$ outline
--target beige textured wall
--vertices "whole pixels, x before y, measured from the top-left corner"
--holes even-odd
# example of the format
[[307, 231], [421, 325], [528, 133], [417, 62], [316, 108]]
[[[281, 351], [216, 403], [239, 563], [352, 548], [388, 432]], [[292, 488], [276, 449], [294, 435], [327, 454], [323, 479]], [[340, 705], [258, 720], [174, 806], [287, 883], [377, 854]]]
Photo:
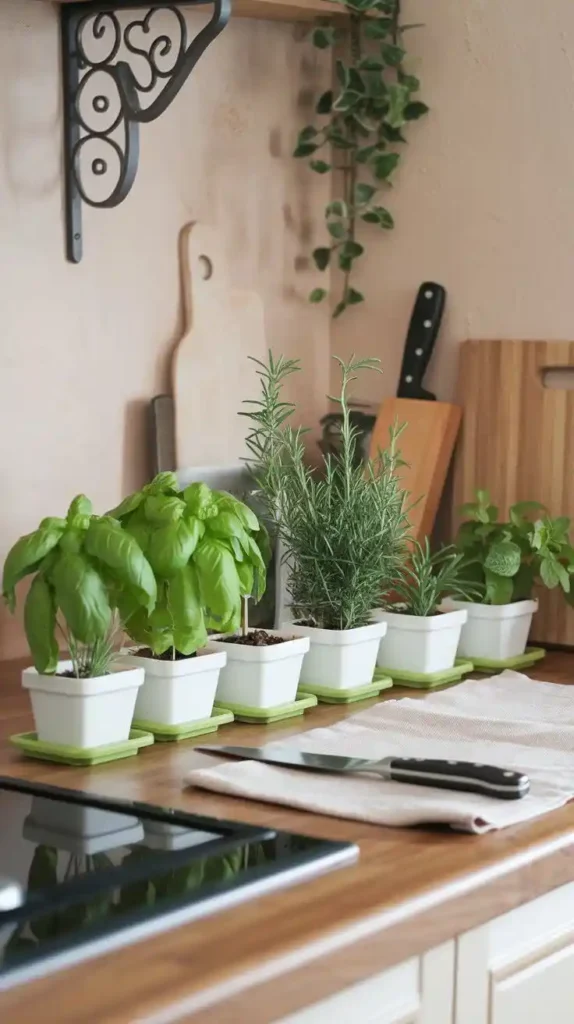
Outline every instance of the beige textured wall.
[[408, 35], [408, 46], [424, 85], [421, 97], [433, 108], [429, 116], [411, 128], [403, 167], [387, 200], [398, 227], [383, 238], [365, 225], [361, 239], [369, 244], [366, 266], [358, 281], [367, 298], [365, 305], [345, 314], [334, 331], [333, 351], [379, 355], [386, 375], [364, 378], [363, 394], [374, 401], [394, 392], [398, 378], [403, 342], [415, 292], [422, 279], [435, 279], [448, 290], [447, 313], [428, 381], [441, 399], [454, 396], [457, 345], [468, 337], [570, 339], [574, 336], [573, 276], [574, 262], [574, 2], [559, 0], [544, 5], [528, 0], [405, 0], [405, 20], [427, 24]]
[[[291, 159], [293, 138], [306, 119], [305, 105], [328, 77], [329, 58], [300, 45], [295, 28], [286, 24], [239, 20], [230, 25], [202, 59], [174, 105], [159, 121], [142, 129], [141, 169], [130, 197], [117, 210], [85, 212], [85, 260], [77, 267], [64, 262], [57, 15], [52, 5], [31, 0], [0, 0], [0, 496], [0, 562], [17, 536], [34, 528], [43, 516], [61, 514], [74, 494], [84, 490], [102, 512], [147, 476], [145, 403], [169, 385], [169, 357], [181, 323], [177, 257], [178, 232], [189, 220], [209, 220], [218, 226], [239, 287], [258, 285], [266, 304], [268, 339], [275, 349], [302, 356], [311, 372], [297, 384], [303, 418], [312, 423], [322, 414], [328, 377], [329, 327], [327, 312], [309, 308], [305, 297], [317, 278], [304, 261], [314, 237], [313, 210], [319, 218], [330, 186]], [[0, 609], [0, 657], [23, 652], [22, 633]], [[205, 358], [217, 358], [225, 373], [225, 338]], [[202, 24], [205, 15], [189, 12], [190, 30]]]

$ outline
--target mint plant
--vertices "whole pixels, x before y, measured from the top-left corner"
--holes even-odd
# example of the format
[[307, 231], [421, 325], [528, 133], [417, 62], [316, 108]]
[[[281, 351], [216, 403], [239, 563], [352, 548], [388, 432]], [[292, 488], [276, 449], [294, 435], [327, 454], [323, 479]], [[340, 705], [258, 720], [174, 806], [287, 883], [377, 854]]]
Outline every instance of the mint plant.
[[574, 550], [569, 537], [570, 521], [568, 517], [550, 518], [544, 505], [535, 501], [520, 502], [510, 507], [508, 521], [499, 522], [499, 509], [491, 503], [488, 491], [478, 489], [475, 502], [463, 505], [461, 511], [467, 517], [458, 530], [456, 546], [464, 556], [465, 572], [482, 590], [482, 603], [501, 604], [530, 599], [535, 584], [540, 583], [549, 589], [561, 588], [569, 602], [574, 604], [574, 595], [571, 585], [571, 577], [574, 572]]

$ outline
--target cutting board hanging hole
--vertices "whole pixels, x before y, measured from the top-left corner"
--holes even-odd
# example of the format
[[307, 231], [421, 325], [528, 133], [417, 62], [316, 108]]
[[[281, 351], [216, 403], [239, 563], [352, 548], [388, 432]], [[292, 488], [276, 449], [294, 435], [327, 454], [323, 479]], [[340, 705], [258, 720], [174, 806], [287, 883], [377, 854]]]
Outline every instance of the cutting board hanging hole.
[[201, 277], [205, 282], [212, 278], [214, 271], [213, 263], [209, 257], [204, 254], [201, 254], [198, 259]]
[[553, 367], [542, 367], [539, 372], [543, 387], [552, 390], [574, 390], [574, 367], [564, 366], [557, 366]]

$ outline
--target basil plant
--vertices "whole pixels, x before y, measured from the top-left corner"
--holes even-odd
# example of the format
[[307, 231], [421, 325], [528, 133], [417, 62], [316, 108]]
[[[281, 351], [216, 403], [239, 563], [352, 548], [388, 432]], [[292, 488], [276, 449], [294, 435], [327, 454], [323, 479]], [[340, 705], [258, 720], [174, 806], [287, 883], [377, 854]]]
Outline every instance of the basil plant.
[[209, 630], [225, 633], [235, 631], [240, 627], [242, 598], [250, 596], [258, 600], [264, 595], [267, 565], [270, 555], [268, 537], [252, 510], [228, 493], [211, 490], [205, 483], [193, 483], [180, 492], [175, 474], [161, 473], [141, 490], [129, 496], [110, 514], [121, 522], [123, 529], [137, 541], [155, 573], [158, 590], [156, 607], [151, 610], [144, 608], [129, 588], [124, 588], [118, 599], [126, 631], [135, 644], [148, 646], [156, 657], [170, 651], [189, 656], [206, 643]]
[[34, 576], [24, 604], [24, 626], [35, 668], [42, 674], [53, 674], [57, 671], [59, 652], [57, 633], [59, 629], [72, 658], [75, 676], [95, 676], [107, 673], [113, 651], [112, 641], [119, 593], [126, 587], [136, 605], [150, 615], [155, 607], [157, 595], [156, 578], [146, 558], [134, 537], [124, 531], [114, 518], [93, 516], [90, 500], [81, 494], [72, 501], [65, 519], [45, 517], [37, 530], [20, 538], [9, 552], [4, 565], [2, 586], [4, 599], [12, 613], [16, 607], [16, 584], [26, 576]]

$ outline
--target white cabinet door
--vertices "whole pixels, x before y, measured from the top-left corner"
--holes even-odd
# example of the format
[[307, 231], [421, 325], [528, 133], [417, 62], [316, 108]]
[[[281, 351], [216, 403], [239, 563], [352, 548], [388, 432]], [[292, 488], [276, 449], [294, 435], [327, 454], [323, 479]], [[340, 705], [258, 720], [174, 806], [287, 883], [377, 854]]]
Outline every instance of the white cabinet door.
[[455, 1010], [455, 1024], [574, 1024], [574, 884], [569, 884], [494, 920], [483, 927], [460, 937], [457, 944], [457, 964]]
[[365, 981], [344, 990], [336, 995], [280, 1020], [276, 1024], [363, 1024], [452, 1024], [454, 980], [454, 942], [449, 942], [431, 951], [421, 958], [414, 958]]

